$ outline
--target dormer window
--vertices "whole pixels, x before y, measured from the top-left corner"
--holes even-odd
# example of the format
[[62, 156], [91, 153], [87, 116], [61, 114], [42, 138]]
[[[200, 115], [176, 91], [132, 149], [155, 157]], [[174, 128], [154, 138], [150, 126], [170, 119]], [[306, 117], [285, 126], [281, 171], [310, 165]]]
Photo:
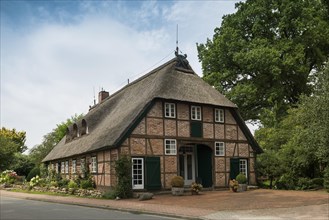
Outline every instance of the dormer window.
[[72, 138], [74, 138], [78, 137], [78, 128], [76, 124], [73, 124], [73, 129]]
[[81, 125], [81, 135], [88, 134], [88, 128], [87, 123], [85, 119], [83, 119]]

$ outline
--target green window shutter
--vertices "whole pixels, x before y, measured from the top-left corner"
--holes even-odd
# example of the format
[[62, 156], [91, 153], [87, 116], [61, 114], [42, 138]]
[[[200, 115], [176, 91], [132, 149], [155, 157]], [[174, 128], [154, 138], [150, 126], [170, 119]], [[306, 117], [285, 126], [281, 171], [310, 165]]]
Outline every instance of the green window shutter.
[[239, 174], [239, 158], [231, 158], [230, 161], [230, 179], [235, 179], [238, 174]]
[[161, 182], [160, 163], [160, 157], [146, 157], [145, 160], [145, 173], [146, 189], [149, 190], [160, 190], [161, 188]]
[[191, 121], [190, 126], [190, 133], [191, 137], [203, 137], [203, 133], [202, 122], [196, 121]]

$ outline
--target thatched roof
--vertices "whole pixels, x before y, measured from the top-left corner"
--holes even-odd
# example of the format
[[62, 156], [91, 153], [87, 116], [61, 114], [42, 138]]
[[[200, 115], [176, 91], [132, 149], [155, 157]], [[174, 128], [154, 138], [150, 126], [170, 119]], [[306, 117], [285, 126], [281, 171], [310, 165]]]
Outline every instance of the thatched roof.
[[[139, 116], [145, 112], [146, 107], [154, 100], [158, 98], [196, 103], [200, 103], [226, 107], [236, 108], [238, 107], [204, 81], [195, 73], [187, 63], [187, 66], [182, 65], [182, 57], [176, 57], [133, 82], [127, 85], [97, 105], [88, 112], [84, 118], [87, 122], [89, 133], [70, 141], [66, 141], [66, 136], [59, 142], [49, 154], [45, 157], [43, 162], [72, 156], [94, 151], [108, 147], [116, 147], [129, 130]], [[81, 120], [77, 125], [81, 127]]]

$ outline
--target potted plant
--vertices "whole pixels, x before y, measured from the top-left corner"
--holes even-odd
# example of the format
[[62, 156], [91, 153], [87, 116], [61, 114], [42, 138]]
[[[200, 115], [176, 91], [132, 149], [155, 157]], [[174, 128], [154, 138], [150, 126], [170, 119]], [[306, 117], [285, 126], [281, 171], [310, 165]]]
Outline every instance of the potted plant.
[[236, 176], [236, 180], [238, 181], [239, 185], [240, 192], [241, 191], [246, 191], [247, 189], [247, 179], [245, 175], [246, 174], [240, 173]]
[[199, 193], [202, 189], [203, 188], [202, 184], [197, 183], [193, 182], [191, 185], [191, 189], [192, 195], [197, 194], [195, 195], [199, 194]]
[[232, 192], [237, 192], [239, 185], [238, 181], [234, 179], [231, 179], [229, 183], [230, 188]]
[[172, 193], [172, 194], [176, 196], [180, 196], [184, 194], [184, 181], [183, 177], [179, 176], [175, 176], [171, 179]]

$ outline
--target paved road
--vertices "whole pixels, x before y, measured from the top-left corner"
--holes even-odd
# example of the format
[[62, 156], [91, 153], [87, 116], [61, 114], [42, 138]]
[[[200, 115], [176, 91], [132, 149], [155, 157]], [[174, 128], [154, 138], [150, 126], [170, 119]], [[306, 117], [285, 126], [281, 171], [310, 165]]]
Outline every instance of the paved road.
[[158, 220], [162, 220], [175, 219], [173, 218], [161, 217], [159, 216], [142, 214], [125, 212], [103, 209], [86, 207], [80, 206], [54, 203], [39, 201], [29, 200], [17, 198], [13, 198], [1, 196], [0, 203], [0, 220], [14, 219], [21, 220], [25, 219], [42, 220], [61, 220], [59, 219], [77, 220], [86, 219], [91, 220], [95, 219], [99, 220], [103, 219], [132, 220]]

